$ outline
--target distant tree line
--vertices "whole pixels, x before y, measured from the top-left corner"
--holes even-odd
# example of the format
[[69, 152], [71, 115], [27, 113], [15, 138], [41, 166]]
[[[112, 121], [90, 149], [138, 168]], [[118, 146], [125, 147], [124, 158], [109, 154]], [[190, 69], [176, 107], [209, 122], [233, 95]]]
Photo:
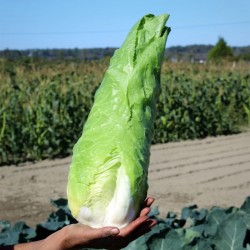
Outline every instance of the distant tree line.
[[[209, 45], [199, 45], [179, 46], [175, 46], [167, 48], [165, 52], [165, 59], [173, 61], [187, 61], [196, 62], [205, 61], [216, 58], [216, 57], [237, 60], [243, 60], [250, 61], [250, 46], [238, 47], [229, 47], [223, 38], [220, 38], [215, 46]], [[104, 48], [82, 49], [77, 48], [73, 49], [38, 49], [16, 50], [11, 50], [7, 49], [0, 51], [0, 58], [15, 59], [31, 58], [38, 59], [40, 58], [48, 60], [68, 60], [66, 59], [75, 60], [96, 60], [112, 56], [117, 48]]]
[[102, 48], [84, 49], [80, 49], [76, 48], [74, 49], [38, 49], [16, 50], [11, 50], [7, 49], [0, 51], [0, 57], [3, 58], [13, 59], [24, 58], [24, 57], [29, 58], [41, 58], [51, 60], [63, 59], [88, 60], [95, 60], [103, 58], [112, 56], [116, 48]]
[[165, 56], [168, 59], [174, 61], [186, 61], [197, 62], [210, 60], [211, 61], [216, 61], [225, 59], [228, 60], [241, 60], [250, 61], [250, 46], [238, 47], [229, 47], [224, 39], [220, 37], [217, 42], [214, 46], [210, 45], [198, 45], [180, 46], [176, 46], [166, 49]]

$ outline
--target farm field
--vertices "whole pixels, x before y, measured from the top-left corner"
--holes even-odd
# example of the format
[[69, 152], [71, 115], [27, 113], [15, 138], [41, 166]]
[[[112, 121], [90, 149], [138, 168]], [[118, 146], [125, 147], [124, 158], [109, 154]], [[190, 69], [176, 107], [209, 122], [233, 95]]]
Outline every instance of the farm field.
[[[80, 136], [83, 127], [93, 103], [94, 95], [101, 81], [109, 63], [108, 59], [93, 61], [49, 61], [25, 59], [18, 61], [0, 59], [0, 166], [16, 164], [23, 162], [65, 157], [70, 155], [74, 144]], [[162, 91], [156, 106], [157, 111], [153, 144], [157, 144], [182, 140], [201, 138], [212, 136], [233, 134], [241, 131], [241, 127], [248, 126], [250, 122], [250, 68], [248, 62], [229, 62], [221, 64], [203, 64], [173, 63], [165, 61], [162, 66], [161, 83]]]
[[[161, 83], [162, 91], [156, 104], [157, 109], [149, 175], [149, 194], [156, 198], [155, 206], [159, 206], [161, 218], [167, 216], [165, 220], [159, 219], [158, 224], [153, 231], [162, 230], [165, 236], [164, 242], [176, 238], [176, 244], [189, 244], [192, 250], [193, 242], [186, 242], [186, 237], [197, 237], [198, 230], [201, 237], [197, 245], [202, 250], [221, 243], [216, 241], [216, 234], [220, 239], [222, 231], [228, 237], [228, 223], [233, 236], [235, 225], [241, 224], [242, 230], [237, 236], [243, 241], [249, 224], [248, 220], [250, 166], [250, 79], [249, 62], [244, 61], [196, 64], [198, 63], [172, 63], [166, 60], [162, 66]], [[1, 237], [5, 238], [0, 244], [13, 244], [33, 239], [41, 239], [51, 233], [51, 225], [55, 231], [68, 223], [76, 223], [66, 206], [66, 192], [67, 178], [73, 146], [79, 137], [94, 100], [94, 96], [109, 62], [108, 58], [93, 61], [63, 60], [48, 61], [34, 58], [24, 58], [16, 61], [0, 59], [0, 187], [1, 191], [0, 204], [0, 222], [3, 227]], [[207, 226], [219, 212], [220, 222], [214, 234]], [[16, 228], [20, 229], [19, 238], [8, 243], [9, 235], [16, 232]], [[146, 244], [163, 244], [155, 235]], [[186, 229], [185, 225], [191, 220], [195, 227]], [[240, 207], [244, 201], [244, 205], [239, 209], [226, 209], [232, 206]], [[157, 209], [153, 209], [151, 216], [158, 216]], [[202, 211], [193, 211], [196, 203]], [[11, 227], [7, 220], [13, 224], [18, 221], [24, 221]], [[27, 229], [24, 222], [37, 229]], [[52, 200], [59, 210], [51, 205], [50, 198]], [[228, 245], [234, 244], [234, 240], [230, 238]], [[217, 206], [210, 211], [201, 208], [209, 208]], [[182, 216], [179, 221], [176, 216]], [[171, 231], [166, 231], [166, 225]], [[205, 238], [209, 234], [212, 238]]]
[[[173, 142], [165, 144], [158, 144], [151, 147], [151, 161], [149, 171], [149, 194], [156, 198], [155, 205], [159, 205], [160, 209], [161, 215], [165, 216], [168, 211], [174, 211], [180, 213], [181, 209], [185, 206], [196, 204], [201, 208], [210, 208], [215, 205], [223, 207], [240, 206], [246, 197], [250, 195], [250, 132], [246, 132], [240, 134], [227, 136], [209, 137], [205, 139], [179, 142]], [[70, 161], [70, 157], [61, 159], [40, 161], [36, 163], [25, 163], [18, 167], [12, 166], [5, 166], [1, 167], [0, 178], [0, 187], [1, 191], [0, 204], [1, 213], [0, 219], [9, 220], [13, 223], [22, 220], [26, 222], [29, 226], [33, 226], [45, 220], [49, 214], [53, 209], [48, 198], [55, 199], [62, 197], [66, 199], [66, 191], [67, 177]]]

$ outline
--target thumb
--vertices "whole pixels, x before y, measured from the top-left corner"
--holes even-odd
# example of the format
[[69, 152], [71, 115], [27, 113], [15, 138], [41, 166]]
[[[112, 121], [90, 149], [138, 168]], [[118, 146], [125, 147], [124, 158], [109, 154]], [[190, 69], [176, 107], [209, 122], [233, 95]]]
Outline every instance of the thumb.
[[119, 228], [115, 227], [103, 227], [105, 228], [101, 228], [103, 238], [115, 235], [118, 235], [120, 232]]
[[104, 228], [93, 229], [91, 235], [90, 240], [95, 239], [102, 238], [106, 238], [106, 237], [118, 235], [120, 232], [119, 228], [115, 227], [102, 227]]

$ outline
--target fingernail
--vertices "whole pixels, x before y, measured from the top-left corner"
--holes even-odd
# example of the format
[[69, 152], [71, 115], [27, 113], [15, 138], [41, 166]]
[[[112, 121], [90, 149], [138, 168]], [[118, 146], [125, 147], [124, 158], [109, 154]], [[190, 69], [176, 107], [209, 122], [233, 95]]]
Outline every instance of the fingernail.
[[118, 232], [120, 232], [118, 228], [114, 228], [110, 230], [111, 235], [116, 235], [120, 233]]
[[153, 197], [149, 197], [149, 203], [152, 204], [153, 203], [155, 199]]

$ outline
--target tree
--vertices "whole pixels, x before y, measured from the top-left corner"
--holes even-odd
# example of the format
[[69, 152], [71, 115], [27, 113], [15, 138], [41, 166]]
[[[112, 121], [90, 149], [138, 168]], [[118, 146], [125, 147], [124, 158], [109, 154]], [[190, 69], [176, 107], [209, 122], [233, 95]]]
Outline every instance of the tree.
[[227, 45], [226, 41], [222, 38], [219, 38], [219, 39], [215, 46], [209, 51], [208, 56], [208, 60], [214, 61], [218, 61], [224, 59], [228, 59], [233, 57], [233, 53], [231, 48]]

